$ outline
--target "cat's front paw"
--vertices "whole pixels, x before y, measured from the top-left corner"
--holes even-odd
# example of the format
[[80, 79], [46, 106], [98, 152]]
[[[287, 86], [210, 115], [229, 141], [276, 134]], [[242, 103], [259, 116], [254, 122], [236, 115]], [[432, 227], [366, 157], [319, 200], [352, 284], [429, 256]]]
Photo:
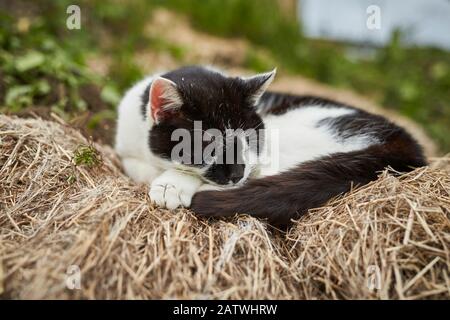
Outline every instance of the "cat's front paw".
[[151, 186], [149, 193], [150, 199], [160, 207], [170, 209], [174, 209], [180, 206], [186, 207], [190, 206], [193, 193], [187, 192], [184, 190], [171, 183], [157, 183], [153, 182]]
[[198, 178], [175, 171], [166, 171], [152, 182], [150, 187], [149, 196], [152, 202], [163, 208], [171, 209], [175, 209], [180, 206], [185, 207], [189, 207], [193, 196], [197, 190], [201, 183]]

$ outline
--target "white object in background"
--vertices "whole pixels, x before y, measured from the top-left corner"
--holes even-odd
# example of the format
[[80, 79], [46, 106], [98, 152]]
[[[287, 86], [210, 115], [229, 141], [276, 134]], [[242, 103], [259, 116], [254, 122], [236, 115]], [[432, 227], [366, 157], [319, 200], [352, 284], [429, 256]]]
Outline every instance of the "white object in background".
[[[358, 42], [362, 43], [367, 42], [382, 46], [388, 42], [393, 31], [398, 28], [405, 31], [406, 43], [422, 46], [432, 46], [450, 50], [450, 0], [444, 0], [336, 0], [332, 1], [326, 0], [300, 0], [298, 8], [305, 35], [314, 38], [321, 38], [342, 41]], [[373, 19], [377, 19], [376, 7], [379, 7], [379, 29]]]

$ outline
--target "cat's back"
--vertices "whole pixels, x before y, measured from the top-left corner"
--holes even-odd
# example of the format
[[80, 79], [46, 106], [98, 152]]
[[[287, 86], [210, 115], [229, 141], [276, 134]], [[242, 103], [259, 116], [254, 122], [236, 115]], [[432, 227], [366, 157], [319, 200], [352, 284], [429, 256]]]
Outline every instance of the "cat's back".
[[144, 105], [145, 105], [144, 96], [154, 77], [153, 76], [149, 76], [137, 83], [127, 91], [118, 106], [118, 116], [116, 133], [115, 146], [116, 152], [121, 156], [139, 153], [145, 151], [146, 138], [146, 132], [150, 128], [149, 117], [146, 117]]
[[[334, 101], [314, 96], [301, 96], [271, 92], [266, 92], [262, 97], [257, 107], [260, 114], [263, 118], [270, 139], [276, 139], [276, 148], [279, 152], [279, 171], [284, 171], [301, 163], [337, 153], [345, 153], [362, 150], [374, 145], [382, 144], [394, 135], [401, 136], [408, 143], [412, 143], [409, 135], [402, 129], [383, 117]], [[276, 136], [272, 132], [276, 131]]]

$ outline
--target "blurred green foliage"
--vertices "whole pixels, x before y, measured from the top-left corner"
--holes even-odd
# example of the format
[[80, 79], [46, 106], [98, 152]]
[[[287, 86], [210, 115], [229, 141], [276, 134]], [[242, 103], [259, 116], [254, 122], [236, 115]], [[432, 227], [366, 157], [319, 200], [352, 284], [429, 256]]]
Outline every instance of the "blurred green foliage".
[[[34, 104], [50, 104], [61, 111], [67, 108], [77, 111], [85, 110], [86, 104], [79, 95], [80, 86], [96, 81], [94, 77], [88, 74], [82, 66], [82, 59], [80, 55], [67, 53], [46, 31], [41, 22], [35, 23], [30, 32], [19, 32], [10, 16], [3, 15], [0, 19], [0, 45], [1, 85], [4, 89], [1, 93], [4, 104], [12, 111], [16, 111]], [[58, 87], [59, 92], [51, 92], [54, 86]]]
[[186, 14], [190, 16], [194, 27], [222, 36], [241, 36], [246, 38], [255, 44], [274, 49], [274, 53], [282, 55], [289, 60], [285, 62], [290, 63], [292, 50], [300, 39], [301, 35], [298, 23], [294, 20], [290, 19], [284, 14], [280, 10], [276, 1], [272, 0], [260, 0], [256, 1], [236, 0], [227, 0], [223, 1], [211, 0], [155, 0], [156, 4], [167, 6], [172, 9]]
[[[142, 70], [135, 64], [133, 56], [137, 50], [149, 48], [166, 52], [182, 61], [186, 50], [169, 43], [165, 39], [146, 36], [144, 29], [154, 7], [163, 6], [187, 15], [195, 28], [224, 37], [245, 37], [258, 48], [264, 48], [272, 57], [268, 59], [252, 48], [247, 52], [245, 67], [260, 71], [273, 67], [273, 59], [282, 71], [306, 76], [334, 86], [349, 88], [366, 95], [383, 105], [396, 110], [422, 124], [440, 145], [443, 151], [450, 150], [450, 53], [432, 48], [405, 48], [402, 44], [402, 33], [395, 31], [389, 44], [384, 48], [369, 48], [331, 42], [307, 39], [302, 34], [298, 21], [280, 10], [276, 2], [272, 0], [247, 1], [243, 0], [158, 0], [148, 1], [140, 0], [118, 1], [82, 0], [77, 3], [82, 9], [82, 30], [71, 30], [65, 28], [67, 6], [73, 3], [69, 0], [39, 0], [28, 4], [28, 8], [34, 8], [33, 17], [28, 30], [21, 30], [17, 12], [0, 12], [0, 98], [8, 110], [16, 111], [40, 102], [64, 113], [81, 111], [93, 104], [82, 95], [84, 85], [93, 84], [100, 89], [100, 99], [109, 110], [95, 110], [96, 115], [89, 124], [93, 127], [104, 117], [110, 119], [114, 117], [114, 107], [124, 89], [143, 76]], [[107, 77], [98, 77], [85, 67], [86, 56], [91, 55], [101, 56], [105, 53], [112, 59]]]

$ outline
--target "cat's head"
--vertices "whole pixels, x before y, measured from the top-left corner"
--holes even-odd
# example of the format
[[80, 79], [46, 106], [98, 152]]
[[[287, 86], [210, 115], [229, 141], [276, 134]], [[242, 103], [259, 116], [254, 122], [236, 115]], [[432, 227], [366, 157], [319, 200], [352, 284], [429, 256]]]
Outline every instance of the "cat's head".
[[164, 159], [180, 169], [194, 172], [210, 183], [222, 186], [231, 186], [242, 183], [255, 171], [258, 157], [261, 152], [264, 125], [261, 118], [257, 113], [256, 106], [260, 98], [274, 78], [276, 70], [251, 77], [229, 77], [217, 71], [201, 67], [186, 67], [162, 75], [154, 79], [148, 91], [148, 116], [153, 122], [150, 132], [149, 140], [151, 152], [159, 157]]

